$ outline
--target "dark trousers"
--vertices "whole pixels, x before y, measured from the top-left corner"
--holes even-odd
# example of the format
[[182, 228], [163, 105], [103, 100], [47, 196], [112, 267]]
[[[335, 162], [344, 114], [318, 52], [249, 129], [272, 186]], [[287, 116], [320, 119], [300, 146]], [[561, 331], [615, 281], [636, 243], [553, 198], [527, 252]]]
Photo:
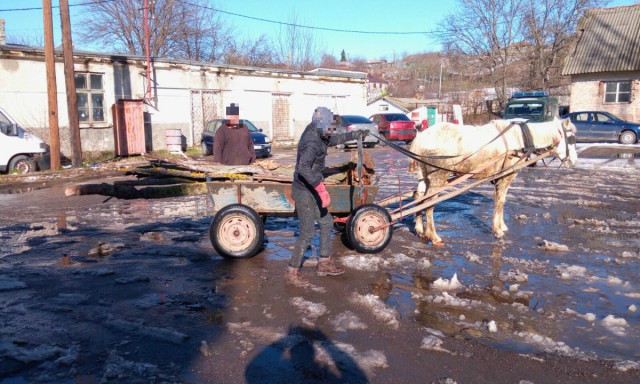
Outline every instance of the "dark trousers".
[[309, 190], [292, 187], [292, 197], [295, 202], [300, 232], [295, 244], [294, 249], [289, 263], [289, 267], [298, 268], [301, 266], [304, 253], [311, 243], [316, 233], [315, 223], [319, 223], [320, 231], [319, 257], [329, 257], [331, 253], [331, 231], [333, 227], [333, 218], [326, 208], [321, 208], [319, 198], [315, 197]]

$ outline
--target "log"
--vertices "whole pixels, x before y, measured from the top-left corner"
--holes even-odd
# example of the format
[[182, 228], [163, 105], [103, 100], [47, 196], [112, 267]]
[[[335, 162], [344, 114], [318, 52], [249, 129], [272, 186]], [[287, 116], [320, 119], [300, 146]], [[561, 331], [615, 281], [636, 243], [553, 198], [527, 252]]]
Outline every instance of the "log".
[[197, 195], [209, 193], [205, 183], [194, 182], [196, 183], [181, 184], [159, 187], [147, 187], [139, 189], [132, 186], [116, 185], [106, 183], [96, 184], [86, 184], [78, 185], [66, 188], [65, 193], [66, 196], [75, 196], [95, 194], [114, 197], [121, 199], [150, 199]]

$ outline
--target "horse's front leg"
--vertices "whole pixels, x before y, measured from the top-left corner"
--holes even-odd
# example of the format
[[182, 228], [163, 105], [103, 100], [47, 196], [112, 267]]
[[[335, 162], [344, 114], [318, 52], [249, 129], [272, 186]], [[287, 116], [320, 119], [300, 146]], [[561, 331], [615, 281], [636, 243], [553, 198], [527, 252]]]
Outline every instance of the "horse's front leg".
[[496, 180], [495, 184], [494, 207], [494, 211], [492, 225], [492, 229], [495, 237], [499, 239], [503, 237], [508, 228], [504, 220], [504, 207], [506, 199], [506, 195], [510, 185], [516, 176], [516, 174], [514, 173]]
[[[426, 242], [431, 241], [433, 245], [442, 245], [444, 244], [441, 238], [437, 234], [433, 217], [434, 205], [424, 210], [425, 218], [423, 222], [423, 211], [416, 213], [415, 230], [417, 235]], [[434, 179], [434, 175], [430, 175], [419, 182], [416, 195], [421, 197], [428, 194], [431, 187], [442, 186], [442, 180], [446, 180], [446, 175], [438, 178]], [[434, 199], [438, 196], [436, 195], [431, 198]], [[418, 205], [426, 203], [422, 202]]]

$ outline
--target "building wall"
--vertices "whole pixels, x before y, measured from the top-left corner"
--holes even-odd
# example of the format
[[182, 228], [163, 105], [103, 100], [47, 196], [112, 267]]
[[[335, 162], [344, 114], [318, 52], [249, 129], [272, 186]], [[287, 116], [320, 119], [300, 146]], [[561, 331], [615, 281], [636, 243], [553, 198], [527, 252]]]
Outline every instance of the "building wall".
[[[154, 64], [154, 102], [144, 107], [147, 143], [148, 150], [166, 149], [166, 129], [181, 129], [185, 145], [198, 147], [204, 121], [213, 118], [223, 118], [226, 106], [232, 103], [240, 104], [240, 117], [248, 119], [274, 140], [274, 116], [279, 115], [286, 117], [279, 132], [281, 141], [274, 144], [295, 144], [309, 121], [316, 106], [330, 107], [335, 113], [366, 114], [366, 79], [317, 75], [301, 72], [278, 71], [266, 69], [217, 66], [200, 63], [187, 64], [163, 61]], [[15, 54], [0, 49], [0, 105], [23, 126], [48, 142], [49, 134], [45, 65], [43, 55], [38, 52]], [[112, 105], [119, 99], [143, 99], [146, 88], [146, 76], [144, 62], [125, 57], [91, 56], [80, 59], [76, 53], [75, 71], [103, 74], [105, 106], [105, 123], [80, 124], [83, 151], [114, 151]], [[58, 62], [56, 68], [61, 149], [64, 155], [70, 153], [66, 95], [63, 64]], [[203, 113], [203, 99], [210, 109]], [[285, 98], [287, 103], [275, 101]]]
[[[595, 110], [606, 111], [614, 114], [625, 120], [636, 122], [640, 122], [640, 71], [635, 72], [627, 72], [605, 73], [577, 75], [572, 75], [570, 110], [573, 112], [578, 111]], [[631, 103], [605, 103], [603, 82], [610, 81], [625, 81], [632, 80]]]

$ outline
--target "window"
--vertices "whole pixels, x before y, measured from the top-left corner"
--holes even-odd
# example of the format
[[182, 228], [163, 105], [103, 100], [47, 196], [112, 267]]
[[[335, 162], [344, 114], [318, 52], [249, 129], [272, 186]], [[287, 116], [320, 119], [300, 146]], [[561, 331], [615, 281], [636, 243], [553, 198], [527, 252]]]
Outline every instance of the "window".
[[78, 116], [81, 123], [105, 122], [104, 109], [104, 98], [103, 75], [91, 73], [76, 73], [75, 78], [77, 101]]
[[626, 103], [630, 102], [631, 90], [631, 81], [620, 81], [618, 82], [609, 82], [605, 83], [605, 97], [604, 102], [609, 103]]

